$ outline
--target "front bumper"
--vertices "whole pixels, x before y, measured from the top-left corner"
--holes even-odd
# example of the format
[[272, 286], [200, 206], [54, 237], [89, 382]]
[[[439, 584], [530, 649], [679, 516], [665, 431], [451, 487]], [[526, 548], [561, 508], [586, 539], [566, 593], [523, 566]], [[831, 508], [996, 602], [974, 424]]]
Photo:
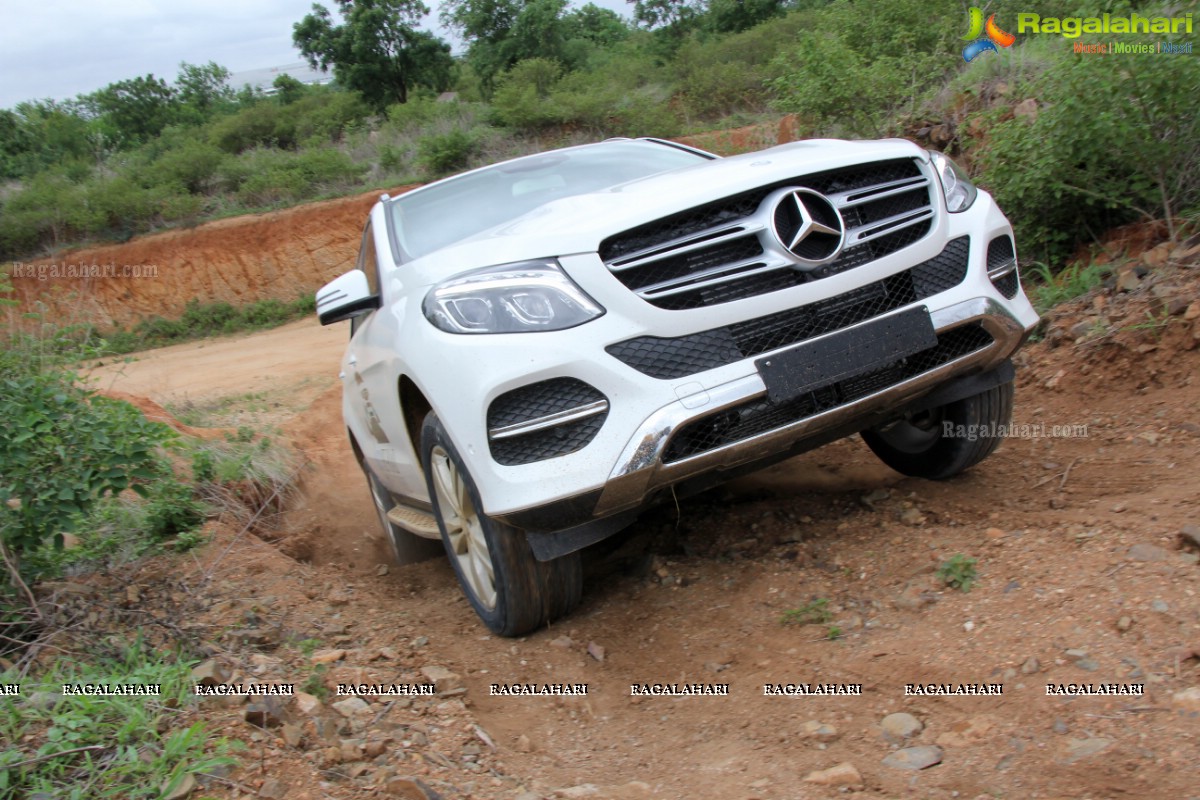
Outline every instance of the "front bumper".
[[660, 490], [709, 473], [726, 474], [745, 466], [796, 453], [838, 437], [869, 427], [897, 414], [900, 410], [957, 378], [989, 372], [1004, 364], [1028, 334], [1028, 328], [1008, 308], [990, 297], [977, 297], [931, 312], [931, 320], [938, 335], [976, 325], [989, 335], [992, 343], [849, 402], [789, 421], [762, 433], [682, 458], [668, 458], [668, 447], [675, 435], [696, 421], [765, 397], [767, 389], [759, 374], [751, 374], [705, 390], [707, 402], [699, 404], [684, 396], [649, 415], [630, 438], [603, 487], [535, 508], [495, 515], [506, 523], [535, 532], [562, 531], [638, 509], [648, 503]]

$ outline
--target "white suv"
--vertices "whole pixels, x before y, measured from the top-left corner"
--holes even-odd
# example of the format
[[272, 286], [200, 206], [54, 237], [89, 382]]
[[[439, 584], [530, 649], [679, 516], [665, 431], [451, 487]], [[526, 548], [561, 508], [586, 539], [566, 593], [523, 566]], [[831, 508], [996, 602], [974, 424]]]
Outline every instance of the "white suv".
[[660, 140], [617, 140], [532, 155], [449, 178], [394, 198], [384, 195], [369, 214], [357, 267], [317, 292], [317, 311], [322, 324], [351, 319], [351, 338], [343, 360], [344, 414], [350, 439], [401, 564], [446, 551], [478, 616], [495, 633], [517, 636], [573, 609], [581, 594], [580, 550], [617, 532], [656, 499], [698, 491], [738, 474], [858, 432], [888, 465], [908, 475], [945, 479], [979, 462], [994, 449], [1012, 412], [1012, 356], [1039, 319], [1020, 288], [1011, 226], [989, 195], [974, 188], [951, 160], [904, 141], [805, 141], [728, 159]]

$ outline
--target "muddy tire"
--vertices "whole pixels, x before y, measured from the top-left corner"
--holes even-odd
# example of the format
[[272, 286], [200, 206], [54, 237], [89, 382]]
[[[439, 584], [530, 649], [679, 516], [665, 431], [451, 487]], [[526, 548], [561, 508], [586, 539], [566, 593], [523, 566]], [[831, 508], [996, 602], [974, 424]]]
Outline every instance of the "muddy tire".
[[862, 438], [875, 454], [888, 466], [904, 475], [940, 480], [955, 476], [985, 459], [998, 447], [1003, 437], [995, 434], [1009, 425], [1012, 414], [1014, 387], [1011, 381], [967, 398], [944, 405], [895, 422], [862, 432]]
[[582, 589], [582, 570], [579, 554], [575, 553], [547, 562], [536, 561], [524, 532], [492, 519], [482, 512], [482, 505], [475, 483], [435, 413], [430, 413], [424, 420], [421, 435], [421, 456], [429, 492], [447, 554], [467, 598], [485, 625], [494, 633], [504, 636], [519, 636], [569, 613], [579, 602]]
[[406, 565], [436, 558], [444, 555], [444, 549], [439, 540], [422, 537], [396, 525], [388, 519], [388, 513], [396, 504], [394, 497], [364, 465], [370, 493], [381, 524], [388, 538], [395, 561], [400, 565]]

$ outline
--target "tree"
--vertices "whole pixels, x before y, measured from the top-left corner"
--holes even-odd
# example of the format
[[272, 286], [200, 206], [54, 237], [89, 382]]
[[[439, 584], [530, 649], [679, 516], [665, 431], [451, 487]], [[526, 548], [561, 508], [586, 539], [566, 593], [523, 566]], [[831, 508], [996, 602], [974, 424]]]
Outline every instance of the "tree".
[[281, 104], [288, 105], [300, 99], [304, 95], [306, 87], [302, 82], [288, 74], [282, 73], [276, 77], [272, 84], [276, 97], [278, 97]]
[[579, 35], [579, 23], [566, 14], [567, 0], [445, 0], [440, 18], [444, 25], [453, 30], [469, 43], [467, 58], [488, 94], [494, 87], [497, 76], [523, 60], [540, 59], [569, 64], [574, 60], [568, 56], [567, 41]]
[[332, 67], [339, 81], [349, 88], [359, 91], [372, 106], [381, 111], [393, 102], [406, 103], [410, 88], [419, 84], [441, 91], [449, 85], [453, 68], [449, 45], [426, 31], [417, 30], [414, 25], [430, 10], [419, 0], [336, 0], [344, 23], [335, 25], [329, 10], [315, 3], [312, 13], [293, 26], [293, 42], [312, 66], [324, 70]]
[[608, 47], [626, 39], [630, 33], [629, 25], [614, 11], [600, 7], [590, 2], [580, 8], [569, 11], [563, 17], [565, 35], [568, 40], [580, 39], [589, 41], [601, 47]]
[[709, 0], [707, 11], [704, 17], [704, 24], [708, 29], [722, 33], [743, 31], [774, 17], [782, 16], [785, 11], [784, 0]]
[[196, 122], [208, 121], [214, 113], [222, 108], [231, 106], [235, 99], [233, 89], [227, 84], [231, 73], [227, 69], [211, 61], [204, 65], [194, 65], [184, 62], [180, 62], [180, 71], [175, 84], [179, 100]]
[[143, 143], [156, 136], [168, 125], [179, 120], [180, 103], [178, 93], [163, 80], [149, 74], [142, 77], [117, 82], [82, 98], [83, 103], [97, 116], [103, 118], [115, 138], [123, 144]]

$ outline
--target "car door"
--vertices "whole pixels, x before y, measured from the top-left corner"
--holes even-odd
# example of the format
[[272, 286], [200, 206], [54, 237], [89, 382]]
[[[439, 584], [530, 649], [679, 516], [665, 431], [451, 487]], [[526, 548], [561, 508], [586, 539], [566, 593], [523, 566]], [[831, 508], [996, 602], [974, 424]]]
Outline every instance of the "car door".
[[399, 339], [395, 316], [389, 312], [389, 303], [397, 300], [388, 293], [398, 291], [399, 283], [383, 281], [380, 253], [387, 247], [386, 233], [371, 219], [364, 229], [356, 268], [365, 272], [372, 293], [381, 295], [381, 308], [351, 319], [351, 338], [342, 368], [348, 421], [369, 468], [392, 491], [409, 498], [422, 499], [425, 495], [424, 481], [409, 444], [399, 401], [397, 343]]

